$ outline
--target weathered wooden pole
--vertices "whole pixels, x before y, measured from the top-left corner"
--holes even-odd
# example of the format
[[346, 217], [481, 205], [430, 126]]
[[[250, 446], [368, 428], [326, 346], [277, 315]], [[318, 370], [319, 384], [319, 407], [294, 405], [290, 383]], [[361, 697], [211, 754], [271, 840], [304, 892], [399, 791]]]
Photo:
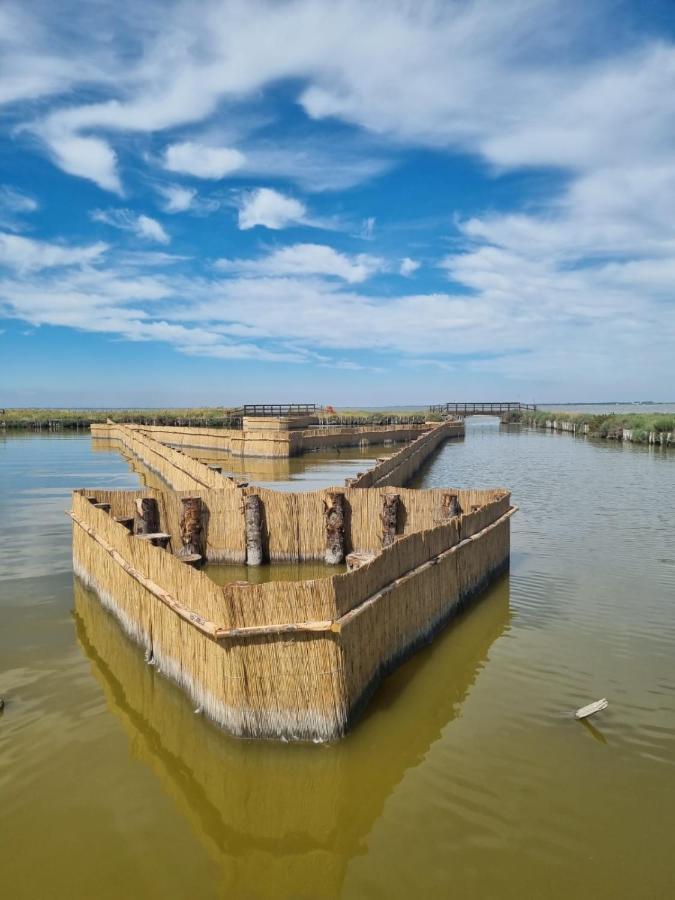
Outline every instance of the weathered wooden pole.
[[398, 514], [400, 502], [400, 494], [383, 494], [383, 508], [380, 517], [382, 525], [382, 546], [386, 547], [394, 543], [396, 534]]
[[263, 560], [262, 543], [262, 508], [260, 498], [257, 494], [247, 494], [244, 499], [244, 507], [246, 542], [246, 561], [248, 566], [256, 566], [261, 565]]
[[329, 492], [324, 502], [324, 515], [326, 535], [325, 564], [330, 565], [338, 565], [344, 561], [344, 494], [337, 492]]
[[202, 499], [198, 497], [185, 497], [181, 499], [182, 509], [179, 524], [182, 547], [177, 554], [181, 557], [191, 556], [195, 554], [203, 555]]
[[144, 497], [136, 499], [136, 514], [134, 528], [134, 534], [143, 534], [158, 533], [160, 530], [160, 521], [158, 504], [156, 499], [151, 497]]
[[449, 493], [444, 493], [442, 496], [441, 517], [444, 521], [462, 514], [462, 508], [457, 494]]

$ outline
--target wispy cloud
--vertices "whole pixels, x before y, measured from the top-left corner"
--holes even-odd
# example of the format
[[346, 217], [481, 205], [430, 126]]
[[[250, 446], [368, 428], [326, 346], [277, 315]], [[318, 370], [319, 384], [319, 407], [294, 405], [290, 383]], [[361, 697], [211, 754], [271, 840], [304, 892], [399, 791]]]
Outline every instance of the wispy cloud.
[[387, 267], [384, 260], [363, 253], [352, 256], [338, 252], [331, 247], [317, 244], [297, 244], [275, 250], [268, 255], [258, 259], [218, 260], [215, 266], [222, 271], [261, 276], [266, 275], [277, 277], [313, 275], [332, 276], [350, 283], [360, 283]]
[[112, 209], [108, 210], [94, 210], [91, 214], [92, 220], [105, 224], [117, 229], [131, 233], [142, 240], [165, 244], [170, 243], [170, 238], [162, 225], [155, 219], [143, 214], [138, 214], [128, 209]]

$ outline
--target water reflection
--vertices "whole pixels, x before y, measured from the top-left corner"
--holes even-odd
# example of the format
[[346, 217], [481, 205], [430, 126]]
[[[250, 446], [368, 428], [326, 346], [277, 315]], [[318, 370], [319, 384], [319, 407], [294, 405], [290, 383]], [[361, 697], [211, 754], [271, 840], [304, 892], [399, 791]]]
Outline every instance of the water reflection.
[[510, 627], [509, 586], [505, 575], [468, 614], [459, 618], [444, 634], [385, 681], [356, 731], [340, 744], [324, 747], [252, 742], [230, 739], [193, 711], [183, 693], [144, 662], [142, 652], [124, 636], [115, 620], [102, 608], [96, 596], [75, 579], [74, 595], [76, 636], [103, 690], [108, 706], [125, 728], [133, 755], [149, 765], [221, 867], [223, 886], [239, 897], [302, 897], [337, 896], [349, 860], [365, 851], [367, 836], [380, 816], [385, 803], [409, 769], [417, 767], [450, 723], [459, 715], [475, 681], [488, 661], [491, 645]]

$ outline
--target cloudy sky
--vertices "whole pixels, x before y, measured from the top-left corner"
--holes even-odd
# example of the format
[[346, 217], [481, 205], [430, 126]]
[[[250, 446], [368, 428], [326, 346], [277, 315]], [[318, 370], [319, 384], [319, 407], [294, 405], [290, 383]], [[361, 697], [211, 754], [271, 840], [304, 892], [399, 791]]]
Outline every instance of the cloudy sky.
[[308, 401], [355, 405], [483, 399], [554, 401], [675, 398], [675, 4], [670, 0], [410, 0], [236, 0], [132, 3], [128, 0], [3, 0], [0, 9], [0, 405], [149, 405]]

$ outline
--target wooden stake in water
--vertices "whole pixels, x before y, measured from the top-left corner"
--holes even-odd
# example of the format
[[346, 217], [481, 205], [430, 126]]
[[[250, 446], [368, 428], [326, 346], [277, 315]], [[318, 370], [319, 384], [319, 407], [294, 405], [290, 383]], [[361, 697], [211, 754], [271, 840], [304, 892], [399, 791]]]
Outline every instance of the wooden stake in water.
[[576, 710], [575, 715], [575, 719], [583, 719], [607, 708], [608, 706], [608, 700], [604, 698]]

